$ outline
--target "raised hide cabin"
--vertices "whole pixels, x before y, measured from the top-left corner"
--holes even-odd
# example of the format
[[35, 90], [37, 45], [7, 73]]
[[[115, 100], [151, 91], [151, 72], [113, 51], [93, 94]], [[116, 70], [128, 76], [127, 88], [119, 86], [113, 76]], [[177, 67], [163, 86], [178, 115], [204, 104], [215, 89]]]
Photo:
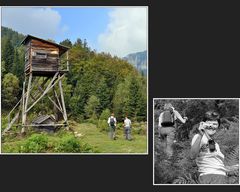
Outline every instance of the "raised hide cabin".
[[29, 35], [27, 35], [25, 39], [22, 42], [23, 46], [24, 44], [26, 48], [25, 57], [25, 73], [28, 74], [32, 72], [33, 75], [46, 76], [51, 76], [57, 72], [67, 72], [68, 70], [68, 65], [66, 68], [62, 68], [62, 66], [60, 66], [60, 58], [69, 48], [65, 46], [49, 41], [47, 41], [43, 39]]

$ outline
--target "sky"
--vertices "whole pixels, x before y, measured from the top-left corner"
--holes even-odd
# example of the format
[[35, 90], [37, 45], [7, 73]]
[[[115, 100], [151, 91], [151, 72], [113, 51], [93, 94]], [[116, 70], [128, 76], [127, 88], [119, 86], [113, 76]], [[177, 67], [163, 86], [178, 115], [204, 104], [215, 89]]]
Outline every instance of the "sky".
[[53, 39], [58, 43], [66, 39], [70, 39], [74, 43], [77, 38], [86, 39], [90, 48], [94, 49], [98, 52], [107, 52], [114, 56], [123, 57], [131, 53], [147, 50], [147, 7], [2, 7], [2, 26], [8, 27], [24, 35], [29, 34], [45, 39]]

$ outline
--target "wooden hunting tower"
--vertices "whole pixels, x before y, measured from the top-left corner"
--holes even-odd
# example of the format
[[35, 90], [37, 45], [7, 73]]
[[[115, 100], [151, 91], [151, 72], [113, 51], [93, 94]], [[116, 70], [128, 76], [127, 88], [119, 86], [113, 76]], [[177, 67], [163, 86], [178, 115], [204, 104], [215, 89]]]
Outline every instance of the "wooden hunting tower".
[[[7, 129], [2, 132], [4, 133], [9, 130], [15, 121], [19, 121], [19, 115], [22, 114], [21, 122], [22, 126], [22, 132], [25, 132], [25, 128], [31, 126], [35, 127], [35, 123], [30, 123], [27, 119], [27, 115], [30, 110], [45, 96], [50, 100], [53, 105], [53, 108], [62, 114], [64, 122], [60, 124], [55, 123], [55, 126], [67, 125], [67, 117], [64, 100], [62, 85], [62, 80], [65, 74], [65, 73], [69, 71], [68, 54], [68, 47], [49, 41], [36, 37], [29, 35], [27, 35], [21, 44], [25, 45], [25, 71], [24, 69], [25, 79], [23, 85], [23, 89], [22, 98], [10, 112], [8, 117], [9, 123]], [[48, 124], [42, 124], [36, 126], [48, 127]], [[13, 115], [12, 114], [16, 108], [19, 111]], [[10, 119], [13, 117], [12, 121]], [[57, 123], [58, 118], [56, 118]]]
[[68, 68], [64, 70], [63, 69], [62, 70], [59, 62], [60, 60], [59, 59], [69, 48], [66, 47], [52, 42], [28, 35], [22, 42], [22, 44], [26, 46], [25, 59], [25, 73], [28, 74], [32, 73], [35, 76], [54, 76], [56, 72], [63, 73], [68, 71]]

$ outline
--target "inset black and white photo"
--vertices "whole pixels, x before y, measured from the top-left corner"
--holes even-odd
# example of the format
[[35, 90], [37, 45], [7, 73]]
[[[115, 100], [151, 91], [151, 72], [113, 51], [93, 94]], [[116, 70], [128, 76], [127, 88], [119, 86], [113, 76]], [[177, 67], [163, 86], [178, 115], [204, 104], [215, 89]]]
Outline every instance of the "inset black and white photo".
[[153, 141], [154, 159], [154, 184], [220, 184], [239, 184], [239, 99], [163, 99], [159, 98], [153, 100], [153, 113], [154, 137]]

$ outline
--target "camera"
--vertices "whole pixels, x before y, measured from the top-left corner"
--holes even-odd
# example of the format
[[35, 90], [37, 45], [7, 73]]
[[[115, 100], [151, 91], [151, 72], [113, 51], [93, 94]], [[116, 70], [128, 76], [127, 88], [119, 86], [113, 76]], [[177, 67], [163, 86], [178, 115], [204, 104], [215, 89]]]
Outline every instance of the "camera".
[[202, 122], [203, 129], [204, 128], [208, 128], [206, 127], [211, 128], [213, 127], [213, 124], [211, 123]]
[[215, 141], [213, 139], [209, 139], [208, 142], [208, 144], [210, 152], [214, 152], [216, 149], [215, 145]]

